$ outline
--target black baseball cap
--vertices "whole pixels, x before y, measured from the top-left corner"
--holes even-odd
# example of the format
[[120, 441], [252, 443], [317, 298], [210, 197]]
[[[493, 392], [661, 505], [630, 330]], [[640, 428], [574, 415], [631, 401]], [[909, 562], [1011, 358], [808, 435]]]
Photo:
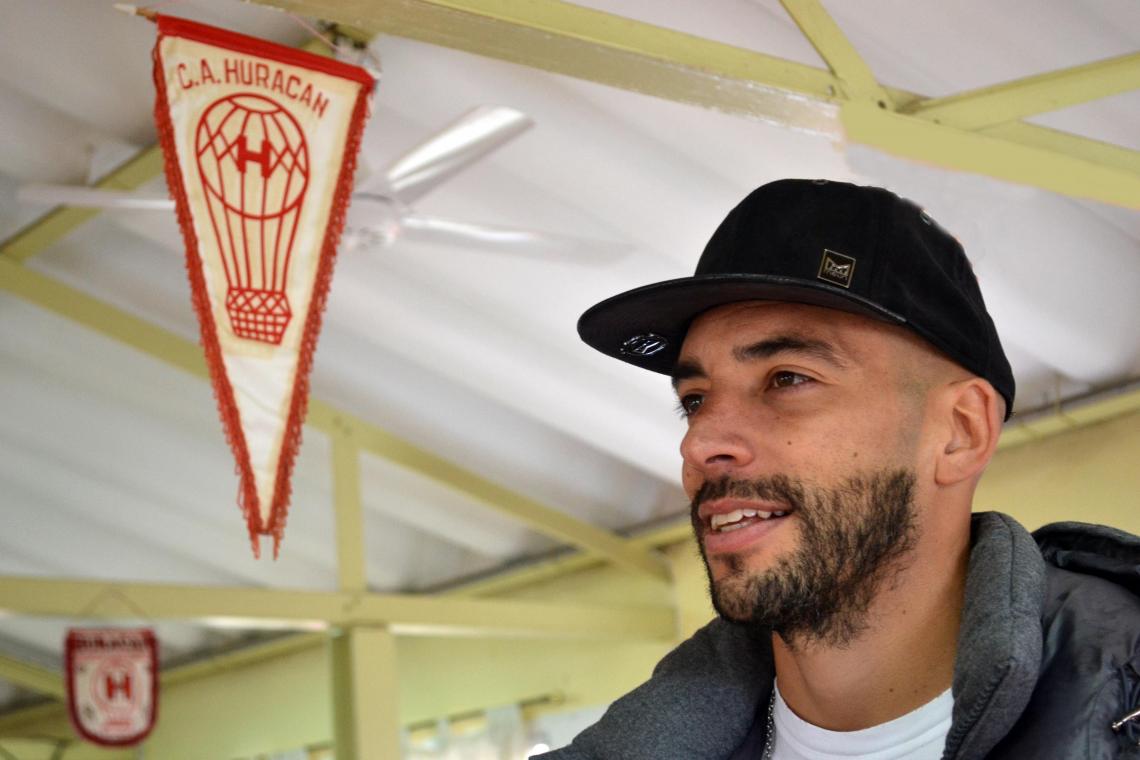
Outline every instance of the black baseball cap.
[[578, 321], [578, 333], [585, 342], [605, 354], [658, 373], [671, 374], [690, 323], [700, 314], [719, 305], [748, 300], [770, 300], [810, 304], [860, 314], [909, 328], [966, 369], [990, 382], [1005, 400], [1007, 420], [1013, 408], [1015, 381], [992, 320], [986, 309], [976, 277], [960, 243], [915, 204], [885, 189], [825, 180], [782, 179], [757, 188], [727, 215], [706, 246], [693, 276], [648, 285], [613, 296], [588, 309]]

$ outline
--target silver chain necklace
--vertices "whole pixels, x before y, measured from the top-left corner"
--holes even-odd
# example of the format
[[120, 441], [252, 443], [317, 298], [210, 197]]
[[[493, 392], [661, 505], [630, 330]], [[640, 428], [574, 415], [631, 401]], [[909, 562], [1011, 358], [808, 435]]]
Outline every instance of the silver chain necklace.
[[775, 688], [774, 686], [768, 702], [766, 722], [766, 734], [764, 748], [762, 754], [761, 760], [771, 760], [774, 751], [775, 737], [774, 711], [775, 697]]

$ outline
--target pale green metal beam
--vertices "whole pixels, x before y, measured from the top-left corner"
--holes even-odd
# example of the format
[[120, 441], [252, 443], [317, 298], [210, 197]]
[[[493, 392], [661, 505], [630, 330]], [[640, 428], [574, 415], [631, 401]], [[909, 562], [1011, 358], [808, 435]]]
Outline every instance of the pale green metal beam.
[[327, 638], [326, 633], [306, 633], [285, 636], [263, 643], [254, 644], [237, 650], [215, 655], [190, 663], [161, 671], [161, 679], [163, 686], [174, 686], [195, 681], [225, 672], [236, 670], [269, 660], [286, 656], [325, 645]]
[[1000, 84], [968, 91], [945, 97], [920, 100], [903, 109], [906, 113], [941, 124], [962, 129], [975, 130], [1077, 105], [1140, 88], [1140, 53], [1133, 53], [1080, 66], [1045, 73]]
[[253, 0], [294, 13], [339, 22], [365, 40], [382, 33], [394, 35], [720, 111], [744, 115], [808, 131], [835, 134], [834, 111], [828, 101], [838, 101], [839, 81], [829, 72], [768, 55], [557, 0], [281, 0]]
[[20, 734], [24, 726], [43, 720], [66, 717], [65, 708], [59, 701], [46, 701], [46, 702], [14, 710], [0, 715], [0, 736], [7, 737]]
[[336, 420], [331, 434], [332, 454], [333, 494], [339, 589], [346, 592], [361, 592], [367, 589], [363, 512], [361, 498], [360, 467], [359, 463], [360, 451], [351, 439], [352, 431], [343, 421]]
[[869, 67], [819, 0], [781, 0], [781, 4], [839, 81], [843, 93], [847, 99], [869, 101], [884, 109], [893, 108], [892, 98], [879, 83]]
[[23, 688], [59, 699], [63, 699], [66, 695], [64, 684], [60, 673], [4, 655], [0, 653], [0, 678]]
[[0, 256], [0, 288], [41, 307], [201, 378], [208, 379], [206, 364], [200, 346], [165, 329], [150, 323], [86, 293], [57, 281], [50, 277]]
[[461, 492], [546, 535], [599, 556], [619, 566], [646, 574], [663, 581], [669, 581], [668, 566], [656, 551], [640, 547], [628, 540], [540, 504], [530, 498], [492, 482], [373, 426], [356, 426], [354, 436], [362, 448], [409, 469], [428, 474], [436, 481]]
[[[333, 633], [329, 643], [331, 703], [335, 752], [339, 760], [366, 760], [370, 758], [399, 757], [401, 753], [401, 736], [399, 716], [399, 691], [395, 637], [388, 628], [350, 624]], [[335, 419], [331, 436], [339, 591], [353, 595], [364, 594], [367, 588], [363, 513], [361, 500], [360, 451], [354, 440], [354, 429], [340, 419]]]
[[[517, 589], [569, 574], [597, 567], [602, 564], [598, 557], [581, 552], [565, 552], [484, 577], [473, 579], [439, 593], [444, 596], [473, 597], [505, 594]], [[649, 549], [659, 549], [686, 541], [694, 541], [690, 517], [686, 514], [629, 539], [634, 544]]]
[[395, 637], [387, 629], [353, 626], [332, 638], [330, 645], [334, 747], [337, 760], [370, 760], [374, 758], [399, 758], [402, 753]]
[[1046, 154], [1081, 160], [1095, 167], [1116, 169], [1124, 176], [1140, 176], [1140, 151], [1129, 150], [1116, 145], [1077, 136], [1061, 131], [1022, 122], [1008, 122], [979, 130], [979, 134], [997, 138], [1019, 147], [1034, 148]]
[[[57, 207], [0, 244], [0, 254], [15, 262], [23, 262], [37, 254], [101, 213], [98, 209], [67, 207]], [[162, 174], [163, 158], [159, 148], [155, 146], [141, 151], [97, 182], [93, 187], [117, 190], [133, 190]]]
[[886, 111], [869, 104], [850, 102], [841, 109], [841, 119], [849, 140], [874, 147], [887, 153], [921, 162], [934, 160], [942, 165], [1015, 183], [1027, 184], [1053, 192], [1140, 208], [1140, 174], [1119, 168], [1106, 166], [1073, 156], [1013, 143], [993, 136], [943, 126], [921, 119]]
[[[657, 553], [636, 546], [612, 533], [576, 519], [483, 478], [318, 399], [311, 399], [306, 422], [335, 437], [350, 429], [357, 446], [455, 489], [493, 509], [512, 516], [538, 532], [597, 555], [621, 567], [666, 581], [669, 577], [666, 565]], [[0, 256], [0, 288], [197, 376], [207, 378], [207, 370], [200, 348], [192, 342], [49, 277]]]
[[319, 592], [187, 585], [52, 580], [7, 576], [0, 578], [0, 611], [10, 614], [116, 620], [137, 618], [141, 614], [152, 620], [174, 619], [268, 627], [307, 628], [350, 625], [383, 626], [400, 635], [456, 636], [461, 635], [578, 638], [610, 637], [669, 640], [674, 634], [674, 611], [668, 606], [605, 607], [498, 600], [367, 593]]
[[[326, 19], [360, 29], [365, 37], [380, 33], [396, 35], [673, 100], [838, 137], [836, 106], [865, 101], [848, 99], [843, 82], [831, 72], [688, 35], [641, 22], [552, 0], [253, 0], [302, 15]], [[907, 130], [906, 150], [893, 150], [892, 139], [901, 130], [883, 122], [884, 134], [857, 129], [847, 134], [848, 141], [863, 142], [889, 153], [950, 169], [967, 171], [1065, 194], [1140, 209], [1140, 153], [1019, 122], [987, 128], [987, 135], [1017, 152], [1017, 159], [1000, 162], [995, 172], [960, 147], [959, 129], [938, 134], [939, 124], [911, 115], [910, 120], [936, 129], [920, 133], [934, 137], [928, 144], [914, 142], [920, 127]], [[926, 97], [883, 85], [890, 103], [900, 110]], [[1019, 148], [1036, 148], [1031, 165], [1021, 160], [1029, 154]], [[843, 127], [855, 120], [845, 117]]]

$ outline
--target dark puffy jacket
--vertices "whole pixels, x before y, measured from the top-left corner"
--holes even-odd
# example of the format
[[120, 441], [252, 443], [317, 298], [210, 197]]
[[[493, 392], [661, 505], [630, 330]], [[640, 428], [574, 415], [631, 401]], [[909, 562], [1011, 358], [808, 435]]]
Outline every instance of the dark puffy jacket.
[[[1047, 525], [1032, 536], [1009, 516], [991, 512], [973, 515], [971, 555], [953, 684], [954, 708], [943, 760], [1102, 760], [1140, 757], [1140, 719], [1123, 720], [1140, 709], [1140, 538], [1110, 528], [1074, 523]], [[760, 707], [767, 704], [774, 675], [770, 636], [714, 620], [660, 661], [650, 680], [614, 703], [598, 723], [582, 732], [568, 747], [540, 756], [545, 760], [756, 760], [764, 741], [764, 721], [754, 719]]]

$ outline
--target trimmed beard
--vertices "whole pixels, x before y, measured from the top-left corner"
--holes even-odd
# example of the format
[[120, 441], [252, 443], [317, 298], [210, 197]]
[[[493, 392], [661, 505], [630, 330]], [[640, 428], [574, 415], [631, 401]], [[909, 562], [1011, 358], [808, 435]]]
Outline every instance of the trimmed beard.
[[[885, 469], [848, 478], [835, 488], [808, 488], [803, 482], [780, 475], [748, 481], [723, 478], [705, 483], [694, 496], [690, 513], [706, 567], [713, 606], [720, 616], [734, 623], [776, 631], [790, 647], [813, 641], [835, 647], [846, 647], [868, 628], [868, 610], [878, 591], [904, 569], [917, 540], [916, 515], [913, 496], [916, 479], [912, 471]], [[725, 497], [752, 498], [787, 504], [799, 523], [799, 544], [790, 555], [779, 558], [771, 568], [751, 575], [743, 554], [721, 555], [716, 560], [728, 564], [728, 575], [715, 583], [701, 537], [709, 527], [697, 517], [701, 502]]]

